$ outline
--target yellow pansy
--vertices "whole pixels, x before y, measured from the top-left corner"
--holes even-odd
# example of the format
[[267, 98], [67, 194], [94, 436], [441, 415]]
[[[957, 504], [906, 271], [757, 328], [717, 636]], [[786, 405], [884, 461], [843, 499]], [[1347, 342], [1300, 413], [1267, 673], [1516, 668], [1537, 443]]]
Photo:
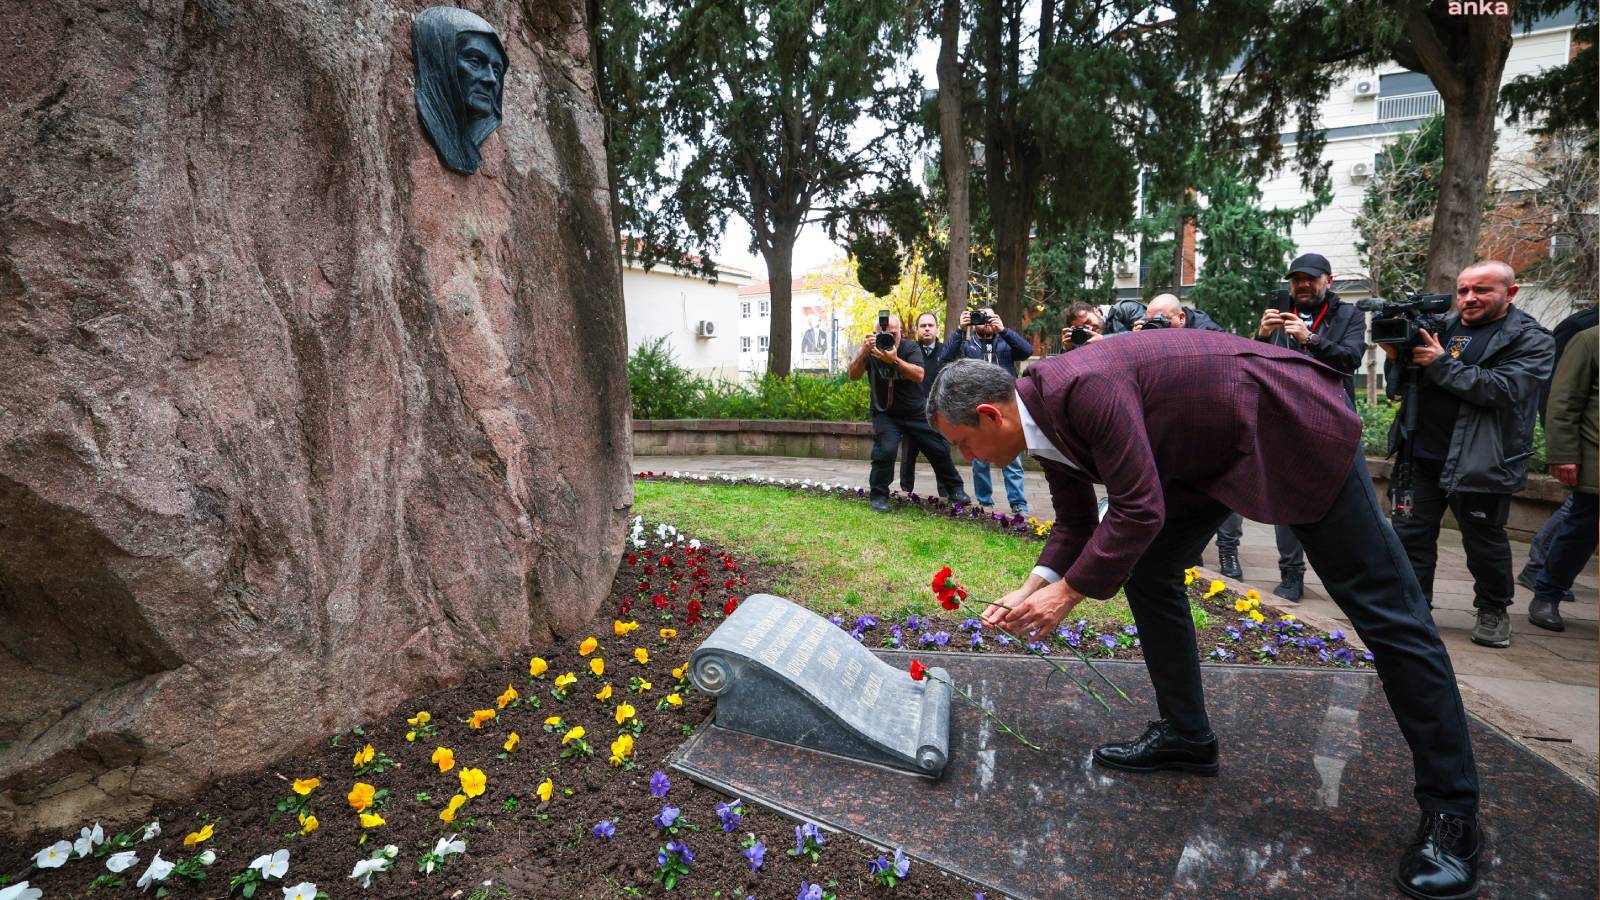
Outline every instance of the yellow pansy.
[[637, 679], [634, 689], [641, 694], [649, 691], [653, 688], [653, 684], [650, 681], [642, 679]]
[[306, 797], [320, 785], [320, 778], [313, 777], [308, 779], [297, 779], [292, 783], [292, 788], [295, 793]]
[[554, 683], [557, 689], [564, 689], [573, 684], [577, 679], [574, 673], [568, 672], [556, 678]]
[[463, 768], [458, 775], [463, 792], [468, 798], [477, 797], [484, 793], [486, 785], [486, 776], [480, 769], [468, 768]]
[[594, 652], [598, 647], [598, 642], [595, 637], [591, 636], [585, 639], [580, 645], [579, 650], [580, 656], [587, 656]]
[[347, 795], [347, 802], [358, 813], [370, 808], [374, 800], [375, 790], [373, 786], [364, 782], [357, 782]]
[[1192, 584], [1197, 578], [1197, 572], [1195, 568], [1191, 567], [1184, 571], [1185, 579], [1184, 583], [1186, 587]]
[[613, 627], [614, 635], [619, 636], [625, 635], [639, 627], [637, 621], [624, 622], [615, 619]]
[[1207, 591], [1202, 596], [1208, 599], [1225, 590], [1226, 588], [1225, 584], [1219, 580], [1212, 580]]
[[530, 677], [538, 677], [544, 674], [548, 669], [548, 665], [546, 661], [539, 657], [534, 657], [530, 659], [529, 670]]
[[1264, 615], [1257, 610], [1253, 609], [1249, 611], [1248, 615], [1251, 620], [1257, 623], [1263, 622], [1265, 618]]
[[1248, 612], [1252, 607], [1252, 603], [1246, 599], [1240, 598], [1234, 602], [1234, 608], [1236, 612]]
[[183, 845], [187, 847], [196, 845], [210, 839], [214, 833], [214, 827], [212, 823], [207, 823], [198, 831], [189, 833], [183, 840]]
[[679, 707], [683, 705], [683, 700], [680, 694], [676, 693], [667, 695], [666, 700], [668, 704], [674, 707]]
[[508, 753], [514, 752], [517, 746], [520, 742], [520, 736], [515, 732], [511, 732], [503, 745], [504, 750]]
[[597, 677], [602, 676], [605, 670], [605, 664], [602, 658], [596, 657], [590, 660], [589, 666], [592, 673]]
[[439, 814], [439, 818], [446, 823], [453, 823], [459, 810], [464, 805], [468, 798], [461, 794], [456, 794], [451, 799], [444, 810]]
[[386, 824], [386, 821], [379, 814], [373, 813], [361, 813], [359, 816], [361, 827], [368, 828], [378, 827]]
[[554, 727], [562, 724], [562, 718], [559, 716], [550, 716], [545, 719], [543, 724], [548, 727]]
[[448, 771], [455, 766], [455, 762], [453, 752], [450, 748], [442, 747], [437, 747], [431, 756], [430, 761], [438, 766], [440, 772], [443, 773]]
[[371, 744], [367, 744], [353, 756], [353, 766], [358, 768], [371, 762], [375, 756], [375, 749]]
[[408, 719], [407, 723], [415, 727], [425, 726], [431, 722], [431, 717], [429, 713], [425, 711], [419, 711], [416, 715]]
[[578, 726], [563, 734], [562, 743], [564, 745], [576, 740], [581, 740], [585, 734], [585, 730], [582, 726]]
[[1245, 599], [1246, 599], [1255, 603], [1259, 603], [1261, 599], [1261, 596], [1257, 590], [1253, 588], [1246, 590]]
[[678, 632], [672, 628], [662, 628], [659, 632], [661, 639], [671, 639], [677, 637]]
[[680, 666], [672, 670], [672, 678], [680, 680], [685, 677], [687, 667], [686, 665]]
[[496, 711], [492, 709], [483, 709], [474, 711], [468, 725], [474, 729], [480, 729], [487, 722], [497, 717]]
[[621, 725], [636, 714], [635, 707], [625, 702], [620, 704], [616, 707], [615, 714], [616, 724]]
[[497, 707], [502, 710], [509, 704], [514, 701], [520, 696], [513, 686], [508, 684], [506, 691], [497, 697]]
[[611, 745], [610, 763], [614, 766], [619, 766], [633, 753], [634, 741], [631, 735], [625, 733], [620, 735]]
[[300, 813], [298, 819], [301, 826], [301, 835], [307, 835], [315, 831], [321, 825], [315, 815]]
[[547, 778], [536, 788], [536, 794], [542, 802], [549, 802], [553, 794], [553, 779]]
[[633, 654], [636, 661], [640, 664], [647, 664], [649, 661], [649, 654], [647, 650], [641, 647], [642, 648], [636, 648]]
[[602, 701], [608, 700], [612, 695], [613, 689], [611, 683], [605, 683], [602, 688], [595, 696], [596, 699]]
[[1292, 614], [1284, 614], [1280, 617], [1280, 621], [1287, 622], [1293, 622], [1295, 618]]

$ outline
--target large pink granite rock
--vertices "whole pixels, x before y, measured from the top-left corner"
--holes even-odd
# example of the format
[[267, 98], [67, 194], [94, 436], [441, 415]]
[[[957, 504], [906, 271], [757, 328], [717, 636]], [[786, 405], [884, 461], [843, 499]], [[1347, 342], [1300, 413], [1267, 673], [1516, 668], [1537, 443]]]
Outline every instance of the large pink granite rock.
[[483, 167], [470, 178], [445, 170], [419, 127], [412, 91], [411, 18], [424, 4], [368, 0], [197, 0], [169, 3], [0, 0], [0, 406], [0, 829], [15, 832], [137, 813], [369, 718], [499, 655], [571, 632], [595, 612], [615, 571], [631, 496], [623, 308], [586, 26], [579, 1], [474, 4], [500, 31], [510, 57], [502, 127], [483, 144]]

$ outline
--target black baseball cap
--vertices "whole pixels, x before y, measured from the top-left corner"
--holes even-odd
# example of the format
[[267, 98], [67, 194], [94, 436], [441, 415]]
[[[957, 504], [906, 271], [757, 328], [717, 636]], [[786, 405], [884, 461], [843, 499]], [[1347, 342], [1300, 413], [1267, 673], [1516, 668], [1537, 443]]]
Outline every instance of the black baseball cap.
[[1331, 267], [1327, 259], [1323, 255], [1312, 253], [1301, 255], [1294, 259], [1289, 268], [1288, 275], [1300, 273], [1316, 276], [1322, 276], [1331, 275]]

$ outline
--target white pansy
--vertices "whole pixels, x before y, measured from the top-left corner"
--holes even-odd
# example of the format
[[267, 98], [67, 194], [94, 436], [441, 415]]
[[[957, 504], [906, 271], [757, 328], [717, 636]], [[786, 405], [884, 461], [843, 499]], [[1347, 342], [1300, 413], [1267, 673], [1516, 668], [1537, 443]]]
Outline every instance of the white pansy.
[[392, 859], [384, 855], [379, 855], [372, 858], [357, 861], [349, 878], [358, 880], [363, 888], [370, 887], [372, 880], [377, 874], [387, 871], [392, 863]]
[[436, 844], [433, 854], [441, 858], [447, 857], [448, 855], [464, 853], [466, 844], [464, 840], [459, 839], [456, 834], [452, 834], [447, 838], [440, 838]]
[[146, 891], [151, 884], [165, 880], [171, 873], [175, 864], [169, 861], [163, 860], [157, 851], [146, 870], [138, 880], [136, 886]]
[[395, 859], [398, 855], [399, 849], [396, 845], [390, 844], [383, 847], [380, 853], [384, 856], [391, 860]]
[[147, 842], [162, 834], [159, 820], [154, 820], [145, 826], [143, 835], [141, 840]]
[[283, 892], [284, 900], [315, 900], [318, 890], [314, 883], [303, 882], [291, 887], [284, 887]]
[[37, 867], [43, 869], [60, 867], [68, 861], [73, 851], [73, 844], [66, 840], [61, 840], [37, 852], [34, 856], [34, 862]]
[[137, 852], [129, 850], [113, 854], [107, 859], [106, 866], [111, 873], [119, 873], [131, 867], [137, 863]]
[[80, 857], [86, 857], [90, 855], [96, 846], [104, 843], [104, 831], [97, 821], [92, 828], [88, 827], [81, 829], [80, 835], [73, 845], [74, 852]]
[[272, 854], [263, 854], [251, 862], [248, 868], [259, 870], [264, 878], [281, 879], [287, 872], [289, 861], [289, 853], [287, 849], [280, 849]]
[[213, 850], [207, 849], [200, 854], [198, 858], [201, 864], [208, 867], [215, 863], [216, 858], [216, 854]]
[[40, 900], [43, 894], [41, 889], [29, 887], [29, 881], [22, 881], [17, 884], [5, 887], [0, 887], [0, 900]]
[[699, 550], [701, 546], [701, 543], [699, 539], [691, 539], [688, 545], [691, 550]]

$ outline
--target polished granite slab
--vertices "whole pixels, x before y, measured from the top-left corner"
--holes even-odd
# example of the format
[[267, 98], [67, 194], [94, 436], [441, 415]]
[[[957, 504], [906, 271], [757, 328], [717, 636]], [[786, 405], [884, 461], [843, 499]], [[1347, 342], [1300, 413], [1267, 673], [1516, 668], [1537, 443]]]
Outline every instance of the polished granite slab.
[[[742, 798], [895, 848], [1014, 897], [1249, 896], [1398, 897], [1391, 880], [1394, 863], [1416, 826], [1410, 757], [1375, 676], [1366, 671], [1209, 665], [1203, 668], [1212, 723], [1223, 742], [1221, 777], [1117, 773], [1089, 765], [1094, 743], [1136, 735], [1156, 713], [1142, 663], [1096, 663], [1134, 698], [1132, 705], [1113, 700], [1110, 714], [1058, 677], [1045, 689], [1042, 662], [1024, 657], [917, 653], [926, 664], [945, 666], [955, 681], [1044, 748], [1040, 753], [1023, 747], [958, 698], [951, 708], [950, 763], [937, 781], [713, 727], [702, 727], [673, 757], [672, 767]], [[1596, 897], [1597, 797], [1583, 785], [1474, 718], [1470, 725], [1480, 774], [1486, 838], [1483, 897]], [[903, 668], [911, 655], [879, 650], [884, 659]]]

